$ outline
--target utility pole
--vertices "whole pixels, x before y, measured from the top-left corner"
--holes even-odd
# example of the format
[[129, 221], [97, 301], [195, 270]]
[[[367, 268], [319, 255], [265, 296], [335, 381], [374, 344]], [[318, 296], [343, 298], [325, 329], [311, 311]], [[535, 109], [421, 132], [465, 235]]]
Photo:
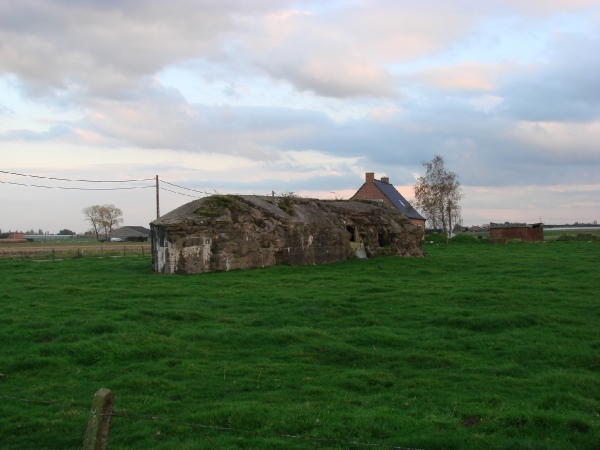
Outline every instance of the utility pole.
[[159, 177], [160, 176], [156, 175], [156, 218], [158, 219], [160, 216], [159, 197]]
[[447, 211], [449, 224], [449, 237], [452, 238], [452, 202], [449, 202], [447, 207]]

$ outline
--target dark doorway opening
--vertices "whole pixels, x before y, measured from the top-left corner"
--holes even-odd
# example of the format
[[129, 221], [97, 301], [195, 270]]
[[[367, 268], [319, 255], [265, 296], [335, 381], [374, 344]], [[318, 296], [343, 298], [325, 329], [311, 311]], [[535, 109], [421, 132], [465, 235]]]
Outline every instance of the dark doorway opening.
[[387, 234], [379, 234], [378, 237], [378, 242], [380, 247], [384, 247], [391, 244]]
[[355, 229], [355, 227], [350, 226], [346, 226], [346, 230], [350, 233], [350, 242], [356, 242]]

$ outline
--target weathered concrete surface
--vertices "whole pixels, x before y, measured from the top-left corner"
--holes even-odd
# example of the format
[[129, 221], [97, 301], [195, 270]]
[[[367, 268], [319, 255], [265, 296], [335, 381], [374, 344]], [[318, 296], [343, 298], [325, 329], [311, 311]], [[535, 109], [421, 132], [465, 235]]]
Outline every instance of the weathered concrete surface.
[[154, 271], [161, 273], [197, 273], [271, 266], [277, 264], [295, 265], [320, 264], [350, 259], [359, 256], [372, 257], [378, 255], [423, 256], [421, 245], [422, 230], [396, 209], [379, 202], [367, 201], [329, 201], [288, 197], [226, 196], [211, 196], [185, 204], [151, 223], [152, 253]]

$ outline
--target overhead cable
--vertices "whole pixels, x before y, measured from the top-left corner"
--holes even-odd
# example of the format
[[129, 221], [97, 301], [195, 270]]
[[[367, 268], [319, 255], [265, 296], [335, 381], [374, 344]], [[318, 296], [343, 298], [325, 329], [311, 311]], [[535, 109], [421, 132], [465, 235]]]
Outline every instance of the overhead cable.
[[48, 177], [28, 174], [24, 174], [6, 171], [0, 170], [0, 173], [2, 173], [19, 176], [53, 180], [73, 182], [78, 182], [101, 183], [120, 183], [131, 182], [148, 181], [156, 179], [154, 178], [135, 179], [125, 180], [98, 180], [76, 179], [72, 179], [52, 177]]
[[82, 188], [72, 187], [50, 186], [46, 186], [29, 184], [10, 182], [4, 181], [0, 181], [0, 183], [5, 184], [17, 185], [22, 186], [42, 188], [51, 189], [74, 190], [89, 191], [103, 191], [126, 190], [138, 189], [149, 188], [154, 188], [154, 185], [140, 186], [131, 187], [113, 188]]
[[207, 192], [189, 188], [174, 184], [163, 180], [158, 180], [162, 183], [164, 183], [178, 188], [196, 192], [204, 194], [211, 195], [211, 194]]
[[201, 197], [191, 195], [178, 192], [165, 188], [161, 186], [160, 189], [166, 191], [173, 193], [190, 197], [195, 198], [199, 198]]

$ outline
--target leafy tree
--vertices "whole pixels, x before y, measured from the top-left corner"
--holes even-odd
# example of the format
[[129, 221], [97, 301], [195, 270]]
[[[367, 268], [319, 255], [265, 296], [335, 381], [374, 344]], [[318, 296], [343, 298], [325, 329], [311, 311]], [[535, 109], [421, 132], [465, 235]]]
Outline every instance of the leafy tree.
[[414, 187], [416, 203], [417, 207], [423, 212], [432, 228], [442, 228], [445, 236], [445, 242], [448, 243], [448, 230], [452, 228], [452, 223], [457, 223], [460, 219], [460, 207], [459, 202], [463, 195], [461, 191], [461, 186], [458, 180], [458, 175], [446, 169], [442, 156], [436, 155], [431, 161], [421, 163], [426, 170], [426, 174], [417, 179], [417, 183]]
[[123, 222], [122, 216], [123, 214], [121, 210], [112, 204], [107, 204], [103, 205], [95, 205], [82, 209], [86, 219], [92, 226], [92, 230], [99, 241], [101, 232], [107, 240], [110, 233], [113, 229], [117, 228], [119, 224]]
[[64, 235], [71, 236], [76, 235], [76, 233], [68, 229], [63, 229], [58, 232], [58, 235]]

